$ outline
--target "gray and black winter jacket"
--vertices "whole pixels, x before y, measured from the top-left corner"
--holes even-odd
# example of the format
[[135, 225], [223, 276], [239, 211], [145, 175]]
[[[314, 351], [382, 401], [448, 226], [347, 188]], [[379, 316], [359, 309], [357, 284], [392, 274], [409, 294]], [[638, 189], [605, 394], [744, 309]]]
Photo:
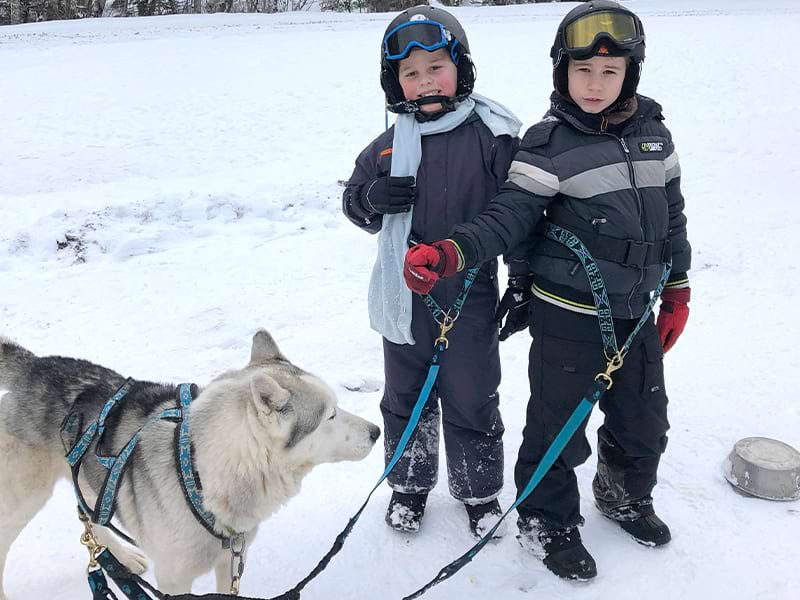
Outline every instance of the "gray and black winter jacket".
[[534, 293], [541, 298], [579, 312], [594, 312], [589, 282], [582, 266], [567, 248], [544, 237], [544, 225], [548, 220], [577, 234], [594, 255], [606, 283], [614, 318], [639, 318], [663, 271], [662, 260], [671, 257], [673, 266], [668, 286], [686, 286], [692, 251], [687, 239], [684, 200], [680, 188], [680, 167], [669, 130], [664, 126], [661, 106], [652, 99], [637, 94], [638, 109], [625, 121], [611, 128], [599, 115], [589, 115], [556, 93], [546, 117], [527, 131], [509, 170], [509, 177], [486, 211], [469, 222], [455, 227], [450, 236], [461, 246], [468, 268], [502, 253], [527, 260], [534, 277]]
[[[431, 242], [445, 237], [458, 224], [472, 219], [486, 209], [490, 200], [496, 195], [506, 179], [510, 163], [518, 146], [519, 139], [508, 136], [495, 137], [477, 115], [473, 114], [462, 124], [448, 132], [422, 137], [422, 156], [416, 177], [416, 196], [412, 218], [412, 239], [417, 242]], [[382, 215], [366, 212], [360, 199], [364, 190], [373, 179], [390, 174], [394, 127], [390, 127], [361, 152], [356, 161], [356, 165], [343, 194], [343, 211], [350, 221], [371, 234], [381, 230]], [[477, 309], [493, 317], [493, 313], [484, 306], [479, 308], [478, 296], [490, 295], [494, 300], [488, 301], [493, 308], [497, 300], [496, 262], [493, 255], [487, 257], [470, 294], [470, 302], [465, 303], [465, 314]], [[451, 306], [463, 286], [463, 274], [449, 279], [445, 285], [437, 285], [431, 294], [443, 306]]]

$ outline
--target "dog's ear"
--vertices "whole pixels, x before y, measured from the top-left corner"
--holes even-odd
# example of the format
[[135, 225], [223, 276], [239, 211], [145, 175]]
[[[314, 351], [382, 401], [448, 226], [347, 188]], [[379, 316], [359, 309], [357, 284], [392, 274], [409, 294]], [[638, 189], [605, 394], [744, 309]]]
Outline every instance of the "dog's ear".
[[251, 380], [251, 389], [254, 401], [256, 405], [265, 407], [270, 411], [280, 411], [284, 409], [290, 397], [290, 392], [279, 385], [276, 380], [262, 373], [257, 373]]
[[276, 359], [285, 360], [287, 359], [280, 351], [276, 343], [270, 334], [265, 329], [259, 329], [253, 337], [250, 364], [262, 364]]

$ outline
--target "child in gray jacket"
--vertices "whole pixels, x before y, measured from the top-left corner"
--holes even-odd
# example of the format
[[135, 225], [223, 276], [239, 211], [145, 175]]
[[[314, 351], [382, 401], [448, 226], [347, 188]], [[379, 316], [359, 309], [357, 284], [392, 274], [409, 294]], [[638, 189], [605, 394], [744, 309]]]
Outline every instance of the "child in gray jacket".
[[[452, 229], [446, 239], [408, 250], [404, 273], [408, 286], [423, 294], [440, 278], [449, 277], [508, 251], [527, 258], [530, 273], [520, 275], [509, 289], [511, 309], [508, 319], [518, 329], [528, 325], [533, 337], [529, 358], [530, 401], [515, 473], [517, 488], [520, 493], [597, 373], [605, 371], [606, 359], [599, 329], [595, 291], [574, 252], [544, 234], [549, 224], [576, 235], [591, 253], [603, 278], [617, 339], [625, 340], [634, 331], [663, 275], [666, 261], [673, 263], [656, 322], [651, 315], [636, 336], [611, 387], [599, 403], [606, 417], [598, 433], [598, 465], [592, 488], [597, 508], [643, 545], [660, 546], [671, 541], [670, 529], [655, 513], [652, 502], [658, 464], [667, 443], [667, 397], [664, 384], [663, 354], [675, 344], [688, 319], [690, 247], [687, 237], [678, 157], [658, 103], [636, 93], [645, 49], [645, 36], [639, 17], [614, 1], [592, 0], [570, 11], [560, 24], [551, 53], [555, 88], [547, 117], [526, 132], [501, 191], [482, 215]], [[577, 527], [583, 523], [575, 469], [590, 456], [584, 423], [539, 484], [517, 508], [521, 542], [543, 547], [545, 566], [563, 578], [588, 579], [596, 575], [596, 563], [583, 544]]]

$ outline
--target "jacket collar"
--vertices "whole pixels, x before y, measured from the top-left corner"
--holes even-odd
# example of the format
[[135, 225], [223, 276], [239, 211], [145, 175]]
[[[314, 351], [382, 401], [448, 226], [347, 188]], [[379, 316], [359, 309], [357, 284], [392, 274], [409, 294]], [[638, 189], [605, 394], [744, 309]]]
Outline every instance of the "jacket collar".
[[549, 113], [565, 121], [580, 131], [593, 134], [608, 133], [619, 135], [626, 133], [635, 127], [643, 120], [654, 118], [661, 118], [662, 107], [654, 100], [638, 94], [628, 100], [616, 103], [601, 113], [597, 114], [586, 113], [582, 110], [569, 98], [554, 91], [551, 97], [551, 107]]

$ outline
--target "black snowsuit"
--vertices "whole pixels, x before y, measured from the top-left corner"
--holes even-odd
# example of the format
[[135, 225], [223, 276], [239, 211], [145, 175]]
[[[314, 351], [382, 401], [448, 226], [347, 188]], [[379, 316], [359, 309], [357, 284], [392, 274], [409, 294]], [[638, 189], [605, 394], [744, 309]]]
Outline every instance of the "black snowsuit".
[[[454, 328], [448, 333], [449, 347], [443, 354], [438, 378], [417, 429], [402, 458], [387, 479], [394, 491], [422, 494], [433, 489], [438, 477], [438, 443], [440, 415], [442, 420], [450, 491], [455, 498], [472, 504], [495, 498], [502, 488], [503, 474], [502, 422], [499, 409], [500, 364], [498, 350], [498, 328], [493, 318], [498, 302], [497, 264], [494, 258], [482, 266]], [[456, 224], [471, 219], [484, 210], [504, 181], [518, 140], [509, 136], [495, 137], [475, 114], [451, 131], [422, 137], [422, 158], [416, 177], [416, 194], [412, 222], [412, 238], [426, 243], [444, 237]], [[395, 344], [383, 338], [385, 386], [381, 407], [384, 419], [385, 456], [388, 463], [404, 430], [428, 372], [439, 328], [420, 297], [413, 295], [411, 328], [416, 345]], [[379, 136], [360, 154], [343, 196], [343, 212], [354, 223], [372, 234], [380, 231], [382, 215], [364, 213], [357, 200], [363, 187], [378, 176], [390, 174], [393, 127]], [[450, 307], [463, 287], [464, 273], [433, 289], [432, 296], [444, 310]]]
[[[638, 109], [622, 123], [609, 128], [600, 115], [590, 115], [556, 94], [544, 120], [527, 131], [501, 191], [484, 214], [456, 228], [450, 236], [463, 248], [467, 268], [503, 252], [526, 257], [533, 277], [530, 328], [533, 339], [529, 358], [530, 400], [515, 476], [518, 492], [523, 490], [541, 459], [597, 373], [606, 370], [602, 343], [586, 272], [569, 250], [543, 237], [544, 224], [550, 221], [575, 233], [594, 254], [608, 290], [618, 341], [621, 346], [636, 324], [660, 278], [663, 258], [672, 258], [673, 269], [667, 286], [686, 287], [692, 249], [687, 240], [678, 158], [657, 102], [637, 95]], [[597, 505], [608, 515], [628, 519], [649, 513], [659, 459], [667, 444], [667, 400], [663, 378], [663, 353], [652, 315], [636, 338], [613, 385], [599, 405], [606, 418], [598, 433], [598, 467], [593, 489]], [[575, 469], [591, 455], [583, 424], [541, 483], [518, 509], [521, 519], [535, 519], [541, 529], [566, 529], [582, 522]]]

